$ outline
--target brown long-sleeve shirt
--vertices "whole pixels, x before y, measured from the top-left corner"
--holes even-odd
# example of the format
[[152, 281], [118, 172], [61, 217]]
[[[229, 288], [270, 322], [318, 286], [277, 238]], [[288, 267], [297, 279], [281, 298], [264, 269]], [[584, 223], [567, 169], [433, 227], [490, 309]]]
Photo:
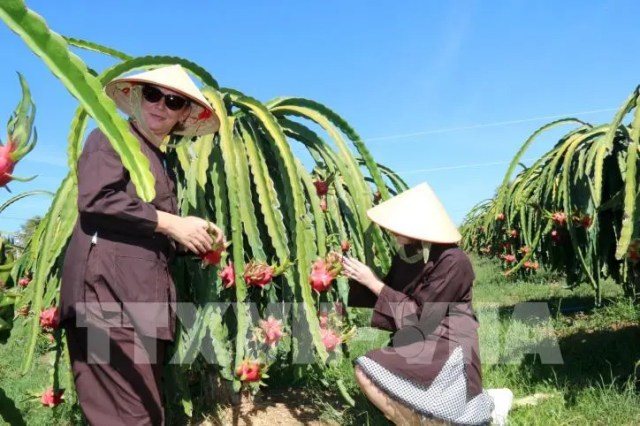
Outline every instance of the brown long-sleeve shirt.
[[80, 314], [84, 315], [84, 303], [98, 304], [101, 315], [120, 318], [123, 326], [134, 326], [141, 334], [171, 340], [175, 329], [175, 316], [170, 306], [175, 300], [175, 288], [168, 270], [168, 263], [175, 246], [169, 238], [155, 231], [157, 226], [157, 210], [177, 214], [175, 184], [164, 167], [164, 154], [141, 135], [135, 128], [131, 127], [132, 134], [137, 137], [142, 151], [149, 161], [150, 170], [155, 179], [156, 197], [149, 204], [138, 197], [128, 172], [108, 140], [99, 129], [94, 130], [88, 137], [78, 163], [78, 206], [79, 216], [66, 252], [63, 268], [60, 307], [62, 320], [74, 320]]
[[482, 384], [477, 330], [479, 325], [471, 305], [474, 274], [470, 261], [464, 252], [455, 245], [433, 244], [428, 261], [409, 264], [395, 257], [388, 275], [383, 280], [386, 284], [378, 297], [358, 283], [352, 283], [349, 296], [349, 306], [373, 307], [372, 326], [394, 332], [391, 346], [369, 352], [367, 356], [395, 374], [428, 387], [440, 371], [455, 348], [461, 345], [465, 357], [467, 381], [467, 395], [469, 399], [482, 392]]

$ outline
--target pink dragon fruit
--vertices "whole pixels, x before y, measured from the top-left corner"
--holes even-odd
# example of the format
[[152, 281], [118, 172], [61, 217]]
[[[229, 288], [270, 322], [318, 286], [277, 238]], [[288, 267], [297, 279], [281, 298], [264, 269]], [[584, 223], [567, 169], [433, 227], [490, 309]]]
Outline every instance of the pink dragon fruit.
[[260, 320], [259, 324], [261, 328], [265, 335], [265, 343], [271, 347], [275, 347], [282, 337], [283, 336], [282, 325], [282, 321], [276, 320], [273, 316], [269, 316], [266, 320]]
[[222, 279], [223, 287], [226, 289], [230, 288], [235, 287], [235, 275], [233, 265], [233, 263], [228, 264], [230, 265], [225, 266], [222, 270], [218, 272], [218, 276]]
[[29, 89], [23, 77], [19, 73], [19, 77], [22, 88], [22, 99], [9, 121], [7, 128], [8, 132], [8, 140], [6, 144], [0, 143], [0, 187], [4, 187], [13, 180], [27, 181], [32, 179], [36, 176], [26, 179], [18, 178], [12, 175], [15, 167], [18, 162], [35, 147], [36, 141], [35, 136], [32, 140], [32, 129], [35, 116], [35, 107], [32, 101]]

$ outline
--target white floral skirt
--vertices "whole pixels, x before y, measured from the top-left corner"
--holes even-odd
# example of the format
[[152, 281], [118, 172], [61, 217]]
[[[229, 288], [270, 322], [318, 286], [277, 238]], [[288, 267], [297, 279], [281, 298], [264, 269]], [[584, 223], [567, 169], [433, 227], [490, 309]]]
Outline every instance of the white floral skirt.
[[459, 425], [483, 425], [491, 423], [491, 415], [493, 408], [493, 400], [485, 391], [467, 402], [466, 376], [462, 347], [457, 347], [453, 352], [431, 385], [427, 387], [410, 381], [391, 372], [376, 362], [365, 356], [358, 357], [355, 362], [372, 381], [381, 389], [396, 400], [427, 417], [445, 421]]

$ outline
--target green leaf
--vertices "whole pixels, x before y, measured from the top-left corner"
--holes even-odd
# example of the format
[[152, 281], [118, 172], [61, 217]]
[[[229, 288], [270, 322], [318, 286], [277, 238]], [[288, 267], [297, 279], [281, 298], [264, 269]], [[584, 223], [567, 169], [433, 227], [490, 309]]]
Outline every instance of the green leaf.
[[247, 97], [232, 96], [233, 102], [241, 108], [250, 112], [260, 121], [266, 134], [273, 140], [282, 158], [284, 166], [284, 172], [288, 179], [287, 198], [292, 200], [295, 213], [295, 251], [297, 262], [297, 270], [306, 321], [309, 325], [315, 348], [320, 360], [324, 363], [328, 358], [328, 354], [321, 340], [319, 323], [314, 305], [311, 287], [307, 284], [307, 279], [311, 266], [311, 254], [306, 251], [306, 232], [305, 221], [299, 220], [306, 210], [302, 196], [303, 192], [297, 173], [294, 157], [283, 133], [275, 118], [268, 109], [255, 100]]
[[66, 43], [62, 37], [49, 29], [43, 19], [28, 9], [22, 0], [4, 0], [0, 5], [0, 17], [10, 29], [17, 33], [32, 51], [41, 58], [56, 77], [60, 79], [69, 92], [76, 97], [89, 114], [96, 119], [98, 126], [108, 138], [128, 171], [139, 195], [144, 201], [151, 201], [155, 196], [154, 179], [149, 167], [148, 159], [141, 151], [137, 139], [130, 133], [127, 122], [117, 113], [115, 103], [105, 94], [99, 81], [90, 73], [82, 60], [70, 52]]
[[219, 112], [221, 123], [219, 134], [225, 174], [227, 190], [232, 240], [232, 253], [235, 273], [237, 310], [237, 327], [235, 361], [236, 366], [240, 364], [244, 358], [246, 337], [249, 326], [249, 310], [244, 302], [247, 297], [247, 289], [242, 274], [244, 267], [244, 257], [242, 223], [240, 209], [239, 186], [237, 178], [233, 132], [233, 118], [220, 113], [226, 111], [222, 97], [217, 91], [207, 88], [202, 91], [215, 110]]
[[132, 59], [132, 57], [124, 53], [119, 51], [90, 41], [63, 36], [64, 40], [70, 45], [86, 50], [95, 52], [107, 55], [125, 61]]
[[71, 176], [69, 174], [63, 181], [46, 215], [47, 220], [42, 220], [39, 225], [37, 233], [41, 234], [42, 240], [38, 239], [37, 245], [34, 244], [30, 247], [34, 254], [35, 264], [34, 270], [35, 274], [31, 287], [33, 292], [32, 311], [37, 314], [31, 319], [31, 329], [25, 357], [22, 367], [22, 373], [26, 374], [31, 367], [39, 333], [38, 315], [42, 310], [47, 279], [55, 263], [65, 246], [75, 224], [78, 213], [76, 204], [68, 200], [77, 200], [77, 189]]
[[624, 209], [622, 221], [622, 228], [615, 255], [617, 259], [622, 259], [625, 257], [634, 232], [634, 225], [637, 219], [636, 214], [637, 186], [637, 167], [638, 149], [640, 149], [640, 90], [639, 88], [636, 95], [635, 116], [631, 128], [631, 140], [628, 146], [627, 155], [624, 198]]

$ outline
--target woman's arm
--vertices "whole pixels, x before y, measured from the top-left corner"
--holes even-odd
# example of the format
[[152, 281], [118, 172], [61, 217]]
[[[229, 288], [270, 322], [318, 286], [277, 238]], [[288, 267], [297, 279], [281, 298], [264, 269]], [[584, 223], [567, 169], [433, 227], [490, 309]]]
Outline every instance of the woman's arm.
[[[343, 274], [350, 279], [349, 283], [350, 285], [348, 301], [349, 306], [357, 307], [374, 308], [378, 301], [378, 296], [392, 277], [396, 263], [395, 258], [384, 280], [380, 280], [370, 268], [356, 259], [345, 257], [343, 259]], [[396, 330], [395, 325], [392, 318], [381, 315], [374, 312], [372, 319], [372, 326], [382, 329], [392, 331]]]
[[[379, 289], [372, 290], [354, 278], [350, 278], [349, 283], [348, 306], [354, 307], [373, 308], [377, 300]], [[393, 276], [396, 263], [395, 259], [394, 259], [385, 277], [381, 280], [380, 280], [373, 274], [376, 281], [381, 281], [381, 283], [381, 284], [390, 282]], [[347, 276], [349, 274], [347, 270], [353, 267], [354, 259], [343, 257], [344, 275]], [[362, 266], [367, 269], [369, 268], [362, 263], [358, 262]]]
[[101, 226], [113, 231], [139, 235], [150, 236], [156, 231], [158, 220], [158, 215], [154, 206], [130, 195], [126, 191], [127, 180], [125, 174], [125, 170], [119, 157], [101, 131], [96, 129], [89, 136], [78, 162], [78, 209], [81, 214], [92, 216], [100, 221]]
[[180, 245], [195, 253], [203, 253], [211, 249], [214, 241], [208, 233], [212, 231], [215, 235], [215, 243], [220, 244], [224, 242], [224, 233], [219, 227], [203, 219], [193, 216], [181, 217], [164, 212], [158, 210], [158, 220], [157, 231], [162, 233], [170, 237]]
[[386, 286], [382, 288], [374, 309], [374, 320], [377, 314], [386, 322], [390, 318], [397, 329], [409, 324], [415, 325], [418, 321], [424, 327], [427, 335], [444, 318], [451, 303], [459, 302], [462, 296], [472, 285], [474, 277], [472, 267], [467, 257], [460, 250], [442, 256], [435, 264], [429, 275], [424, 278], [409, 295]]
[[217, 226], [202, 219], [193, 216], [183, 217], [156, 210], [155, 206], [125, 192], [128, 181], [120, 158], [102, 132], [96, 129], [89, 135], [78, 164], [78, 208], [80, 213], [91, 216], [100, 221], [100, 226], [115, 232], [144, 236], [151, 236], [156, 232], [165, 234], [194, 253], [202, 253], [211, 249], [213, 241], [208, 232], [215, 232], [217, 243], [224, 241], [224, 234]]

